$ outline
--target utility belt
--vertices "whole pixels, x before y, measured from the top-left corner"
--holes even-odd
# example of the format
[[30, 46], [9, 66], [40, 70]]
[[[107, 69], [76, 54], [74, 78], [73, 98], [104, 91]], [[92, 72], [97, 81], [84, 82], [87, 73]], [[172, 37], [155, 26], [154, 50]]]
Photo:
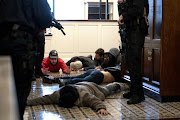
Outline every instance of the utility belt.
[[0, 23], [0, 28], [1, 26], [0, 32], [7, 32], [5, 33], [10, 32], [20, 32], [18, 31], [24, 32], [32, 36], [34, 36], [34, 30], [33, 29], [26, 26], [22, 26], [18, 24], [10, 23]]
[[[148, 27], [149, 25], [147, 15], [145, 6], [144, 9], [143, 16], [141, 18], [144, 18], [145, 22], [147, 25]], [[140, 24], [140, 17], [139, 15], [137, 18], [137, 24]]]
[[133, 18], [135, 19], [126, 22], [126, 31], [125, 29], [126, 32], [130, 31], [134, 31], [138, 29], [139, 29], [144, 32], [145, 32], [145, 36], [148, 35], [148, 30], [149, 24], [147, 23], [146, 22], [145, 18], [141, 16], [142, 17]]
[[135, 17], [132, 19], [128, 21], [125, 21], [126, 27], [127, 29], [132, 30], [136, 30], [137, 28], [138, 27], [143, 30], [147, 30], [149, 26], [148, 18], [147, 17], [146, 9], [144, 6], [144, 11], [142, 15], [140, 16]]

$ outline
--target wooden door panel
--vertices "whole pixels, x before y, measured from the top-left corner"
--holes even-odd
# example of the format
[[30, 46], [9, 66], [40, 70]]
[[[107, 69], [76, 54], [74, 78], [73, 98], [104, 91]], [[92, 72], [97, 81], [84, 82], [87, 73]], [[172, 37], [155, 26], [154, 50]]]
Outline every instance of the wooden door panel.
[[149, 23], [149, 35], [146, 37], [143, 52], [143, 77], [144, 82], [148, 83], [149, 84], [154, 86], [159, 87], [160, 77], [160, 44], [161, 32], [162, 14], [162, 0], [149, 0], [149, 17], [148, 15]]
[[149, 0], [149, 14], [148, 16], [149, 28], [148, 32], [149, 30], [149, 35], [152, 39], [153, 35], [153, 23], [154, 9], [154, 0]]
[[152, 39], [161, 39], [161, 31], [162, 17], [162, 0], [155, 0], [154, 3], [155, 1], [154, 6], [155, 6], [154, 9], [154, 28], [153, 26], [154, 30], [154, 38]]
[[142, 75], [145, 81], [149, 81], [151, 77], [151, 63], [149, 59], [149, 54], [148, 54], [151, 49], [151, 48], [150, 44], [151, 46], [150, 42], [151, 44], [150, 38], [148, 35], [145, 39], [145, 41], [142, 55], [143, 59], [142, 57]]
[[152, 66], [153, 64], [152, 68], [153, 66], [152, 78], [152, 82], [158, 86], [159, 88], [160, 82], [160, 49], [156, 48], [152, 50], [154, 51], [152, 53], [153, 57]]
[[151, 75], [150, 70], [148, 68], [150, 67], [148, 59], [148, 54], [149, 48], [148, 47], [144, 47], [143, 51], [144, 49], [143, 55], [144, 59], [143, 60], [143, 76], [149, 78]]
[[153, 14], [154, 12], [153, 21], [154, 19], [153, 24], [153, 35], [151, 43], [152, 49], [152, 83], [158, 87], [159, 87], [160, 83], [160, 50], [161, 32], [162, 16], [162, 0], [154, 0], [154, 10]]

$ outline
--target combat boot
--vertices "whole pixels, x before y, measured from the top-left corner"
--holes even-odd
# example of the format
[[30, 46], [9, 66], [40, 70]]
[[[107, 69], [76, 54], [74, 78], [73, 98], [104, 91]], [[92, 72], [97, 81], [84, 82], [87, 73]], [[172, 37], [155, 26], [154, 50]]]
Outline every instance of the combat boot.
[[[124, 98], [129, 99], [130, 99], [132, 95], [131, 92], [126, 92], [128, 93], [124, 93], [123, 96]], [[139, 97], [143, 100], [145, 100], [145, 99], [144, 95], [140, 95]]]
[[127, 102], [127, 104], [130, 104], [128, 105], [133, 104], [137, 104], [145, 100], [145, 98], [141, 96], [133, 95], [131, 97]]
[[55, 79], [54, 81], [54, 77], [50, 76], [43, 76], [42, 80], [43, 78], [43, 83], [47, 83], [50, 84], [54, 83]]
[[129, 99], [131, 98], [131, 92], [126, 92], [128, 93], [124, 93], [123, 96], [124, 98]]

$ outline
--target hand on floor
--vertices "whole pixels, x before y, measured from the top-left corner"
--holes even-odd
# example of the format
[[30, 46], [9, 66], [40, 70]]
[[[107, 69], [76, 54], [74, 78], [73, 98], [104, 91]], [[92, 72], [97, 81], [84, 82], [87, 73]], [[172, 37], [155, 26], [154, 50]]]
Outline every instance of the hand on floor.
[[43, 74], [48, 75], [50, 73], [49, 68], [50, 67], [46, 68], [45, 68], [43, 72]]
[[107, 110], [103, 109], [101, 109], [97, 111], [98, 114], [105, 115], [105, 116], [109, 114], [110, 114]]

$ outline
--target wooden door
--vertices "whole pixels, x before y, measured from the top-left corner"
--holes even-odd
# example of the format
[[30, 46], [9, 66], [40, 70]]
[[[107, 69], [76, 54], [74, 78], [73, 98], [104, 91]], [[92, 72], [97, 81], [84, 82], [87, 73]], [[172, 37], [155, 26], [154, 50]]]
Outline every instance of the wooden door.
[[160, 57], [161, 33], [162, 14], [162, 0], [149, 0], [149, 14], [148, 18], [149, 22], [149, 35], [145, 38], [145, 42], [143, 50], [143, 65], [142, 63], [143, 71], [143, 81], [149, 84], [154, 86], [159, 87], [160, 83]]
[[179, 10], [180, 4], [180, 0], [163, 0], [163, 13], [162, 17], [163, 17], [162, 31], [161, 52], [161, 76], [160, 81], [161, 79], [160, 92], [161, 96], [177, 96], [179, 97], [178, 101], [180, 101], [180, 69], [179, 71], [180, 65], [180, 58], [179, 54], [180, 44], [180, 8]]

